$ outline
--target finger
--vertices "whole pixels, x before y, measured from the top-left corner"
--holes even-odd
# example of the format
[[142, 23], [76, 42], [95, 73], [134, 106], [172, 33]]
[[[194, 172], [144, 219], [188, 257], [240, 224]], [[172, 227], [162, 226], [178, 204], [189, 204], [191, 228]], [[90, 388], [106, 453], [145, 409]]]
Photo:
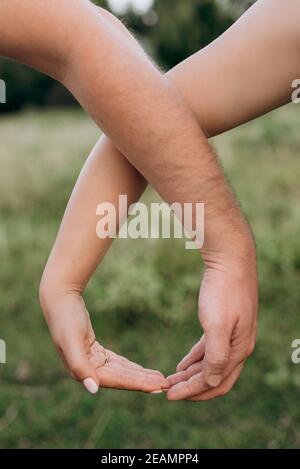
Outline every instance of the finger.
[[240, 366], [244, 367], [243, 366], [247, 358], [252, 354], [254, 347], [255, 341], [255, 337], [252, 332], [252, 331], [243, 326], [240, 330], [237, 326], [235, 329], [231, 337], [231, 341], [228, 361], [222, 375], [222, 382], [224, 382], [233, 372], [236, 369]]
[[110, 360], [112, 360], [124, 365], [125, 366], [129, 366], [138, 370], [143, 370], [144, 368], [140, 365], [136, 363], [131, 361], [125, 357], [121, 356], [114, 352], [109, 350], [107, 350], [108, 355], [109, 353]]
[[[192, 365], [186, 370], [167, 377], [170, 384], [169, 396], [171, 400], [176, 400], [181, 397], [182, 393], [194, 392], [194, 386], [191, 390], [191, 381], [189, 381], [193, 374], [197, 374], [204, 369], [205, 359], [197, 364]], [[242, 350], [241, 347], [235, 349], [230, 355], [230, 357], [226, 367], [223, 373], [223, 378], [220, 384], [216, 389], [216, 397], [218, 394], [218, 390], [225, 380], [229, 379], [234, 370], [238, 368], [241, 372], [247, 354], [245, 350], [250, 347], [246, 347], [247, 342], [242, 345]], [[181, 383], [182, 381], [188, 381], [186, 386], [179, 387], [174, 389], [171, 387], [177, 384]], [[212, 387], [208, 386], [204, 386], [199, 394], [208, 392], [209, 394]], [[221, 392], [222, 394], [223, 389], [222, 387]], [[227, 380], [225, 384], [226, 387]]]
[[92, 394], [97, 393], [99, 386], [99, 382], [97, 374], [95, 369], [92, 365], [87, 355], [84, 343], [79, 339], [74, 337], [64, 340], [63, 346], [57, 346], [60, 353], [66, 366], [73, 378], [77, 380], [82, 382], [86, 389]]
[[167, 379], [171, 387], [183, 381], [187, 381], [189, 379], [195, 374], [200, 372], [203, 368], [203, 362], [201, 361], [202, 362], [197, 362], [190, 366], [187, 370], [179, 372], [176, 373], [167, 377]]
[[179, 400], [188, 399], [197, 395], [211, 388], [205, 382], [203, 371], [199, 373], [195, 374], [190, 378], [186, 381], [181, 382], [175, 385], [168, 390], [167, 395], [167, 399], [171, 401]]
[[[143, 375], [145, 376], [154, 378], [156, 383], [158, 377], [164, 384], [164, 390], [168, 390], [169, 386], [168, 382], [163, 374], [159, 371], [145, 368], [121, 356], [114, 353], [109, 352], [109, 360], [108, 367], [111, 363], [114, 367], [116, 365], [119, 367], [120, 371], [128, 373], [128, 371], [132, 371], [139, 372], [138, 378], [141, 380]], [[123, 370], [120, 369], [123, 368]]]
[[[163, 375], [159, 372], [150, 370], [147, 370], [123, 357], [106, 349], [96, 341], [91, 347], [90, 360], [97, 373], [98, 379], [100, 374], [105, 379], [100, 383], [104, 387], [116, 387], [120, 389], [141, 390], [145, 390], [145, 382], [147, 386], [146, 390], [151, 387], [151, 391], [156, 390], [154, 391], [160, 390], [159, 383], [162, 381], [167, 388], [167, 382]], [[129, 378], [129, 385], [127, 380], [123, 378], [125, 377]], [[153, 389], [151, 386], [152, 383]]]
[[[226, 377], [218, 387], [212, 388], [208, 386], [201, 371], [203, 367], [203, 362], [200, 362], [197, 368], [196, 364], [189, 368], [189, 379], [176, 384], [171, 387], [168, 392], [167, 397], [170, 400], [180, 400], [184, 399], [193, 400], [191, 399], [202, 400], [211, 399], [226, 394], [232, 387], [239, 376], [244, 366], [244, 362], [237, 365], [233, 369]], [[197, 389], [199, 389], [199, 394], [194, 394]], [[200, 373], [196, 372], [200, 369]], [[200, 399], [201, 395], [203, 399]]]
[[164, 376], [160, 371], [146, 368], [128, 359], [127, 358], [117, 354], [114, 352], [107, 350], [108, 353], [111, 360], [124, 366], [128, 368], [139, 370], [149, 374], [153, 374], [158, 375], [164, 377]]
[[230, 354], [230, 345], [232, 330], [221, 327], [213, 327], [207, 332], [205, 332], [205, 347], [204, 366], [203, 370], [205, 381], [210, 387], [216, 387], [222, 382], [224, 371], [228, 363]]
[[168, 381], [163, 377], [156, 375], [151, 375], [138, 370], [128, 369], [117, 364], [110, 363], [105, 366], [98, 369], [97, 372], [98, 377], [101, 387], [121, 389], [146, 392], [162, 391], [169, 387]]
[[185, 370], [194, 363], [199, 361], [203, 359], [205, 351], [205, 338], [203, 335], [202, 338], [194, 345], [190, 351], [181, 361], [178, 365], [176, 369], [177, 373]]
[[242, 371], [244, 364], [240, 364], [240, 365], [236, 367], [233, 371], [221, 384], [221, 385], [216, 388], [203, 392], [198, 395], [191, 398], [188, 400], [195, 401], [204, 401], [213, 399], [224, 396], [230, 392], [234, 385], [237, 381]]

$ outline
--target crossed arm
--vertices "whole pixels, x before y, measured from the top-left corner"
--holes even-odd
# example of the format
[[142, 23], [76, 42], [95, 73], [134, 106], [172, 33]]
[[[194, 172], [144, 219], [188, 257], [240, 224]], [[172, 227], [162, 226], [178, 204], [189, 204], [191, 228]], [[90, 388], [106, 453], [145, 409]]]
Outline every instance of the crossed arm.
[[[163, 78], [129, 35], [125, 40], [124, 34], [113, 26], [105, 13], [100, 14], [86, 1], [54, 1], [45, 5], [28, 0], [22, 2], [3, 0], [0, 7], [0, 17], [6, 20], [1, 33], [0, 52], [37, 68], [62, 81], [73, 93], [117, 146], [126, 155], [127, 161], [107, 142], [108, 148], [116, 155], [111, 168], [114, 172], [116, 167], [135, 183], [136, 193], [133, 198], [138, 196], [145, 182], [134, 169], [128, 165], [127, 160], [149, 181], [168, 202], [206, 202], [206, 243], [202, 253], [206, 266], [204, 294], [200, 295], [202, 323], [206, 335], [197, 348], [197, 367], [204, 367], [204, 371], [193, 375], [187, 387], [196, 395], [200, 386], [201, 391], [211, 393], [210, 386], [230, 383], [239, 371], [245, 357], [253, 346], [257, 303], [255, 259], [252, 237], [211, 150], [195, 118], [171, 82], [172, 78]], [[87, 318], [79, 312], [78, 301], [68, 313], [64, 326], [56, 322], [66, 297], [75, 293], [80, 294], [107, 246], [100, 246], [100, 240], [86, 246], [81, 238], [80, 247], [72, 237], [67, 241], [61, 231], [49, 262], [44, 280], [48, 281], [48, 287], [42, 290], [42, 301], [53, 337], [76, 378], [82, 380], [90, 376], [98, 383], [107, 380], [105, 366], [101, 368], [100, 375], [89, 359], [95, 338], [92, 334], [85, 335]], [[188, 397], [185, 382], [180, 382], [169, 393], [177, 398]], [[140, 388], [150, 391], [167, 385], [161, 376], [154, 384], [149, 376], [148, 384]], [[243, 341], [242, 354], [240, 349], [229, 366], [228, 359], [232, 354], [235, 336], [238, 342]], [[73, 327], [76, 307], [80, 318], [84, 317], [84, 325]], [[64, 254], [59, 270], [55, 269], [58, 252]], [[75, 353], [68, 352], [73, 341], [80, 345]], [[72, 202], [66, 213], [65, 222], [72, 213]], [[228, 290], [237, 292], [234, 298], [228, 298]], [[215, 348], [213, 338], [221, 337]], [[94, 353], [101, 359], [101, 350]], [[195, 359], [195, 349], [189, 357]], [[75, 251], [71, 246], [70, 240], [74, 241]], [[239, 329], [246, 331], [245, 335], [239, 333]], [[84, 196], [93, 195], [91, 190]], [[16, 27], [10, 28], [13, 20]], [[54, 303], [51, 293], [55, 293]], [[218, 298], [213, 294], [219, 292]], [[85, 170], [88, 175], [88, 165]]]
[[[201, 126], [209, 136], [216, 135], [284, 104], [290, 100], [292, 82], [300, 72], [297, 60], [299, 49], [299, 36], [295, 20], [299, 5], [294, 1], [289, 2], [289, 14], [286, 14], [286, 2], [261, 1], [245, 14], [231, 29], [209, 46], [173, 69], [167, 75], [188, 103]], [[233, 260], [231, 267], [221, 279], [209, 268], [200, 292], [200, 318], [206, 334], [215, 343], [215, 347], [207, 347], [203, 338], [196, 345], [178, 367], [178, 372], [169, 378], [170, 389], [168, 395], [169, 399], [181, 399], [204, 400], [222, 395], [230, 390], [240, 373], [245, 359], [253, 349], [255, 334], [256, 290], [255, 263], [251, 256], [237, 263]], [[130, 204], [138, 200], [146, 185], [146, 180], [107, 138], [103, 137], [98, 143], [87, 161], [70, 200], [58, 237], [44, 275], [42, 289], [46, 298], [53, 294], [50, 279], [58, 268], [62, 273], [61, 286], [65, 286], [73, 301], [76, 296], [81, 299], [81, 294], [88, 280], [110, 245], [111, 239], [100, 240], [95, 237], [95, 208], [100, 201], [108, 201], [118, 205], [118, 194], [127, 194]], [[218, 386], [212, 389], [207, 385], [203, 371], [205, 366], [224, 372], [224, 378]], [[228, 308], [224, 307], [228, 299], [228, 291], [223, 291], [224, 286], [229, 286], [231, 275], [236, 276], [233, 281], [234, 291], [250, 293], [250, 305], [247, 309], [247, 299], [235, 298], [228, 302]], [[67, 248], [79, 268], [70, 272], [62, 260]], [[126, 36], [128, 31], [111, 16], [112, 23]], [[213, 307], [210, 283], [215, 290], [219, 303]], [[75, 294], [67, 288], [75, 279], [79, 288]], [[136, 380], [130, 384], [140, 389], [142, 381]], [[67, 353], [72, 354], [75, 347], [64, 346]], [[271, 7], [275, 19], [269, 23]], [[232, 304], [237, 304], [236, 313], [230, 310]], [[236, 318], [236, 327], [232, 327], [232, 318]], [[111, 385], [117, 385], [116, 374]], [[70, 308], [71, 302], [65, 309], [65, 314]], [[245, 54], [250, 49], [256, 53]], [[211, 316], [218, 315], [218, 322]], [[55, 288], [54, 296], [60, 296]], [[78, 253], [83, 251], [83, 255], [79, 258]], [[122, 213], [124, 219], [128, 214]]]

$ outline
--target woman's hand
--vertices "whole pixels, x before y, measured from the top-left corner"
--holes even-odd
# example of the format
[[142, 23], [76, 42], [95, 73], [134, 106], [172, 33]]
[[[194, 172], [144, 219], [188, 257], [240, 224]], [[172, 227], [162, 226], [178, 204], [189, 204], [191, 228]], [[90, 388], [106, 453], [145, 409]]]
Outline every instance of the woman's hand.
[[96, 339], [87, 309], [81, 295], [77, 293], [65, 293], [61, 294], [45, 292], [45, 288], [40, 294], [42, 308], [54, 343], [67, 368], [74, 379], [81, 381], [88, 391], [95, 395], [99, 387], [123, 389], [151, 393], [157, 393], [169, 387], [168, 382], [160, 372], [153, 370], [147, 369], [103, 347]]

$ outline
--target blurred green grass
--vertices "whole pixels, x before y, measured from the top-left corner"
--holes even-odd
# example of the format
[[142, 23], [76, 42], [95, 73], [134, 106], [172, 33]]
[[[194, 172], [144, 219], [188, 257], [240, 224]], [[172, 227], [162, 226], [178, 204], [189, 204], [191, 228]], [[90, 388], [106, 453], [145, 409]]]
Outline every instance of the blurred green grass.
[[[104, 390], [96, 397], [90, 397], [79, 385], [68, 378], [53, 348], [37, 302], [39, 279], [71, 190], [84, 160], [100, 133], [82, 112], [72, 111], [31, 112], [0, 117], [0, 337], [7, 342], [7, 364], [0, 367], [0, 448], [225, 448], [294, 448], [300, 445], [300, 410], [297, 404], [300, 381], [300, 367], [291, 364], [291, 341], [300, 336], [300, 298], [299, 291], [300, 269], [300, 211], [299, 156], [300, 142], [298, 106], [291, 106], [216, 139], [214, 143], [256, 235], [258, 250], [261, 287], [259, 335], [255, 354], [248, 362], [242, 378], [231, 394], [222, 399], [206, 403], [168, 403], [164, 397]], [[157, 367], [167, 374], [171, 373], [178, 361], [200, 335], [196, 305], [202, 265], [196, 253], [185, 251], [179, 241], [146, 240], [138, 241], [117, 241], [91, 281], [85, 296], [98, 336], [106, 346], [150, 367]], [[152, 192], [147, 192], [146, 201], [156, 197]]]

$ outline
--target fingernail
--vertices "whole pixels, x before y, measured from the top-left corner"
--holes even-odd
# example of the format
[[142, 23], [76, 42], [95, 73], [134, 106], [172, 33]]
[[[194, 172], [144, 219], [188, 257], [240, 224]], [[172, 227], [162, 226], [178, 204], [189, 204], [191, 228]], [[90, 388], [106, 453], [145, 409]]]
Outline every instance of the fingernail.
[[151, 394], [159, 394], [163, 393], [163, 390], [155, 390], [157, 391], [152, 391]]
[[220, 384], [222, 380], [222, 376], [220, 375], [209, 375], [207, 378], [207, 384], [212, 387], [216, 387]]
[[95, 394], [97, 393], [99, 388], [95, 381], [91, 378], [86, 378], [85, 380], [84, 378], [83, 384], [87, 391], [91, 393], [91, 394]]

